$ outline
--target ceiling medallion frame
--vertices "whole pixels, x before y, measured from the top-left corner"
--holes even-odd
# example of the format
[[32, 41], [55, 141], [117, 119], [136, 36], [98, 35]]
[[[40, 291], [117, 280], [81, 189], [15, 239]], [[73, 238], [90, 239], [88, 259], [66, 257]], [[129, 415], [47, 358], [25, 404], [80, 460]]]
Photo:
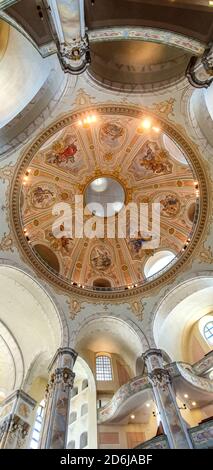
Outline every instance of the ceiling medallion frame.
[[[209, 211], [208, 194], [208, 180], [207, 173], [197, 150], [193, 144], [184, 136], [172, 125], [152, 111], [146, 108], [128, 105], [113, 105], [105, 104], [93, 106], [86, 107], [78, 112], [74, 112], [67, 115], [55, 122], [50, 126], [38, 137], [33, 141], [23, 155], [15, 171], [11, 187], [10, 198], [11, 207], [10, 216], [10, 220], [16, 241], [26, 262], [28, 261], [35, 270], [37, 274], [41, 276], [52, 285], [63, 291], [77, 294], [87, 298], [103, 300], [123, 299], [141, 294], [147, 295], [151, 291], [171, 281], [190, 260], [196, 251], [198, 251], [201, 240], [207, 227]], [[140, 286], [125, 290], [101, 291], [97, 291], [90, 288], [83, 289], [77, 286], [73, 286], [49, 270], [45, 266], [35, 255], [29, 245], [23, 232], [19, 203], [22, 184], [22, 178], [35, 154], [48, 139], [57, 132], [80, 119], [82, 114], [87, 111], [96, 111], [99, 115], [114, 114], [143, 119], [148, 113], [150, 117], [157, 120], [162, 131], [169, 135], [182, 148], [192, 167], [193, 172], [199, 185], [200, 197], [200, 205], [198, 218], [191, 241], [184, 252], [173, 266], [156, 278]], [[181, 131], [185, 134], [184, 130]]]

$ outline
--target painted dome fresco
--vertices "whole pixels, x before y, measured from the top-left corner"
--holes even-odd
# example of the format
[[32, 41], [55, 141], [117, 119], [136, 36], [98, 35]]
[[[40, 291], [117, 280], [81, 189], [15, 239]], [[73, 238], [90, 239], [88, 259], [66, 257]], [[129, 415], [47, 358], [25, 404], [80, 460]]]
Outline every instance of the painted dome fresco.
[[[15, 176], [13, 187], [12, 221], [15, 226], [17, 236], [30, 261], [44, 276], [64, 289], [77, 289], [85, 292], [123, 292], [133, 289], [144, 288], [164, 276], [178, 265], [186, 257], [187, 251], [191, 254], [197, 239], [196, 233], [199, 216], [200, 167], [195, 155], [181, 137], [165, 123], [139, 110], [133, 109], [102, 107], [69, 116], [55, 124], [37, 139], [23, 157]], [[134, 231], [131, 227], [131, 218], [126, 211], [126, 229], [125, 236], [119, 234], [117, 230], [110, 237], [107, 231], [111, 220], [115, 221], [115, 227], [128, 204], [134, 204], [148, 213], [147, 224]], [[159, 240], [153, 231], [153, 227], [156, 207], [159, 213]], [[76, 223], [84, 223], [83, 234], [76, 233]], [[102, 233], [96, 232], [101, 221]], [[110, 209], [107, 213], [107, 203], [110, 203]], [[56, 235], [55, 228], [58, 222], [58, 231]], [[88, 232], [88, 226], [95, 235]]]

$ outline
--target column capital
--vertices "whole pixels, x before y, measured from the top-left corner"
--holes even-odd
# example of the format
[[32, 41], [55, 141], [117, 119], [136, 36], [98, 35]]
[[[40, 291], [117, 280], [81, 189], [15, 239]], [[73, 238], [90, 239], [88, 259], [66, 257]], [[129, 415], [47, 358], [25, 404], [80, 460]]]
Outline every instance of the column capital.
[[50, 372], [55, 368], [66, 367], [72, 369], [73, 369], [78, 353], [73, 349], [69, 347], [62, 347], [64, 348], [59, 348], [56, 352], [49, 366], [49, 372]]
[[149, 349], [142, 354], [142, 358], [145, 360], [149, 357], [155, 355], [162, 357], [162, 353], [161, 349], [154, 348], [150, 348], [152, 349]]
[[1, 407], [2, 413], [0, 417], [0, 448], [14, 449], [17, 448], [26, 448], [29, 442], [30, 436], [30, 431], [32, 427], [34, 421], [36, 405], [36, 401], [22, 390], [20, 389], [15, 391], [10, 395], [1, 403]]

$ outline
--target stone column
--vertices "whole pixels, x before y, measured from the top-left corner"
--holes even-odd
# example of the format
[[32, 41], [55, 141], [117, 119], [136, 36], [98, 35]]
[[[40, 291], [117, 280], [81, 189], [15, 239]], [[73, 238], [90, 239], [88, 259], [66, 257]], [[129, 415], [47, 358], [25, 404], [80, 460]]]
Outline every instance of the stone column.
[[164, 367], [161, 349], [150, 349], [142, 355], [143, 358], [147, 367], [149, 380], [153, 388], [153, 392], [163, 428], [168, 440], [170, 448], [193, 448], [188, 432], [187, 428], [183, 420], [178, 407], [172, 383], [170, 374]]
[[32, 427], [34, 423], [35, 417], [36, 406], [37, 402], [33, 399], [22, 390], [18, 390], [13, 393], [9, 396], [1, 403], [0, 410], [0, 449], [9, 449], [22, 448], [26, 449], [29, 448], [29, 442], [30, 440]]
[[65, 449], [66, 447], [67, 434], [70, 400], [70, 394], [73, 384], [75, 375], [73, 371], [74, 364], [78, 354], [71, 348], [67, 347], [68, 348], [60, 348], [56, 353], [49, 368], [50, 374], [50, 378], [47, 386], [45, 399], [46, 400], [43, 425], [40, 443], [40, 448], [61, 449]]

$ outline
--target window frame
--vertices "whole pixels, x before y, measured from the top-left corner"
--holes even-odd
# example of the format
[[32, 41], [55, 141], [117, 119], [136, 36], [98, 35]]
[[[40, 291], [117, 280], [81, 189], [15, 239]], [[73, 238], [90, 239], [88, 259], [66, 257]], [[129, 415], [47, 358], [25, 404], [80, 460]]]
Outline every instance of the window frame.
[[112, 360], [110, 356], [108, 354], [104, 353], [99, 353], [101, 354], [96, 355], [96, 381], [99, 382], [112, 382], [113, 380], [113, 375]]
[[[211, 320], [207, 321], [203, 327], [203, 335], [205, 339], [208, 344], [213, 345], [213, 320], [209, 319]], [[211, 335], [207, 336], [207, 332], [209, 332], [211, 333], [209, 334]], [[211, 324], [211, 326], [209, 329], [208, 325]], [[207, 330], [207, 331], [206, 333], [206, 328]]]

